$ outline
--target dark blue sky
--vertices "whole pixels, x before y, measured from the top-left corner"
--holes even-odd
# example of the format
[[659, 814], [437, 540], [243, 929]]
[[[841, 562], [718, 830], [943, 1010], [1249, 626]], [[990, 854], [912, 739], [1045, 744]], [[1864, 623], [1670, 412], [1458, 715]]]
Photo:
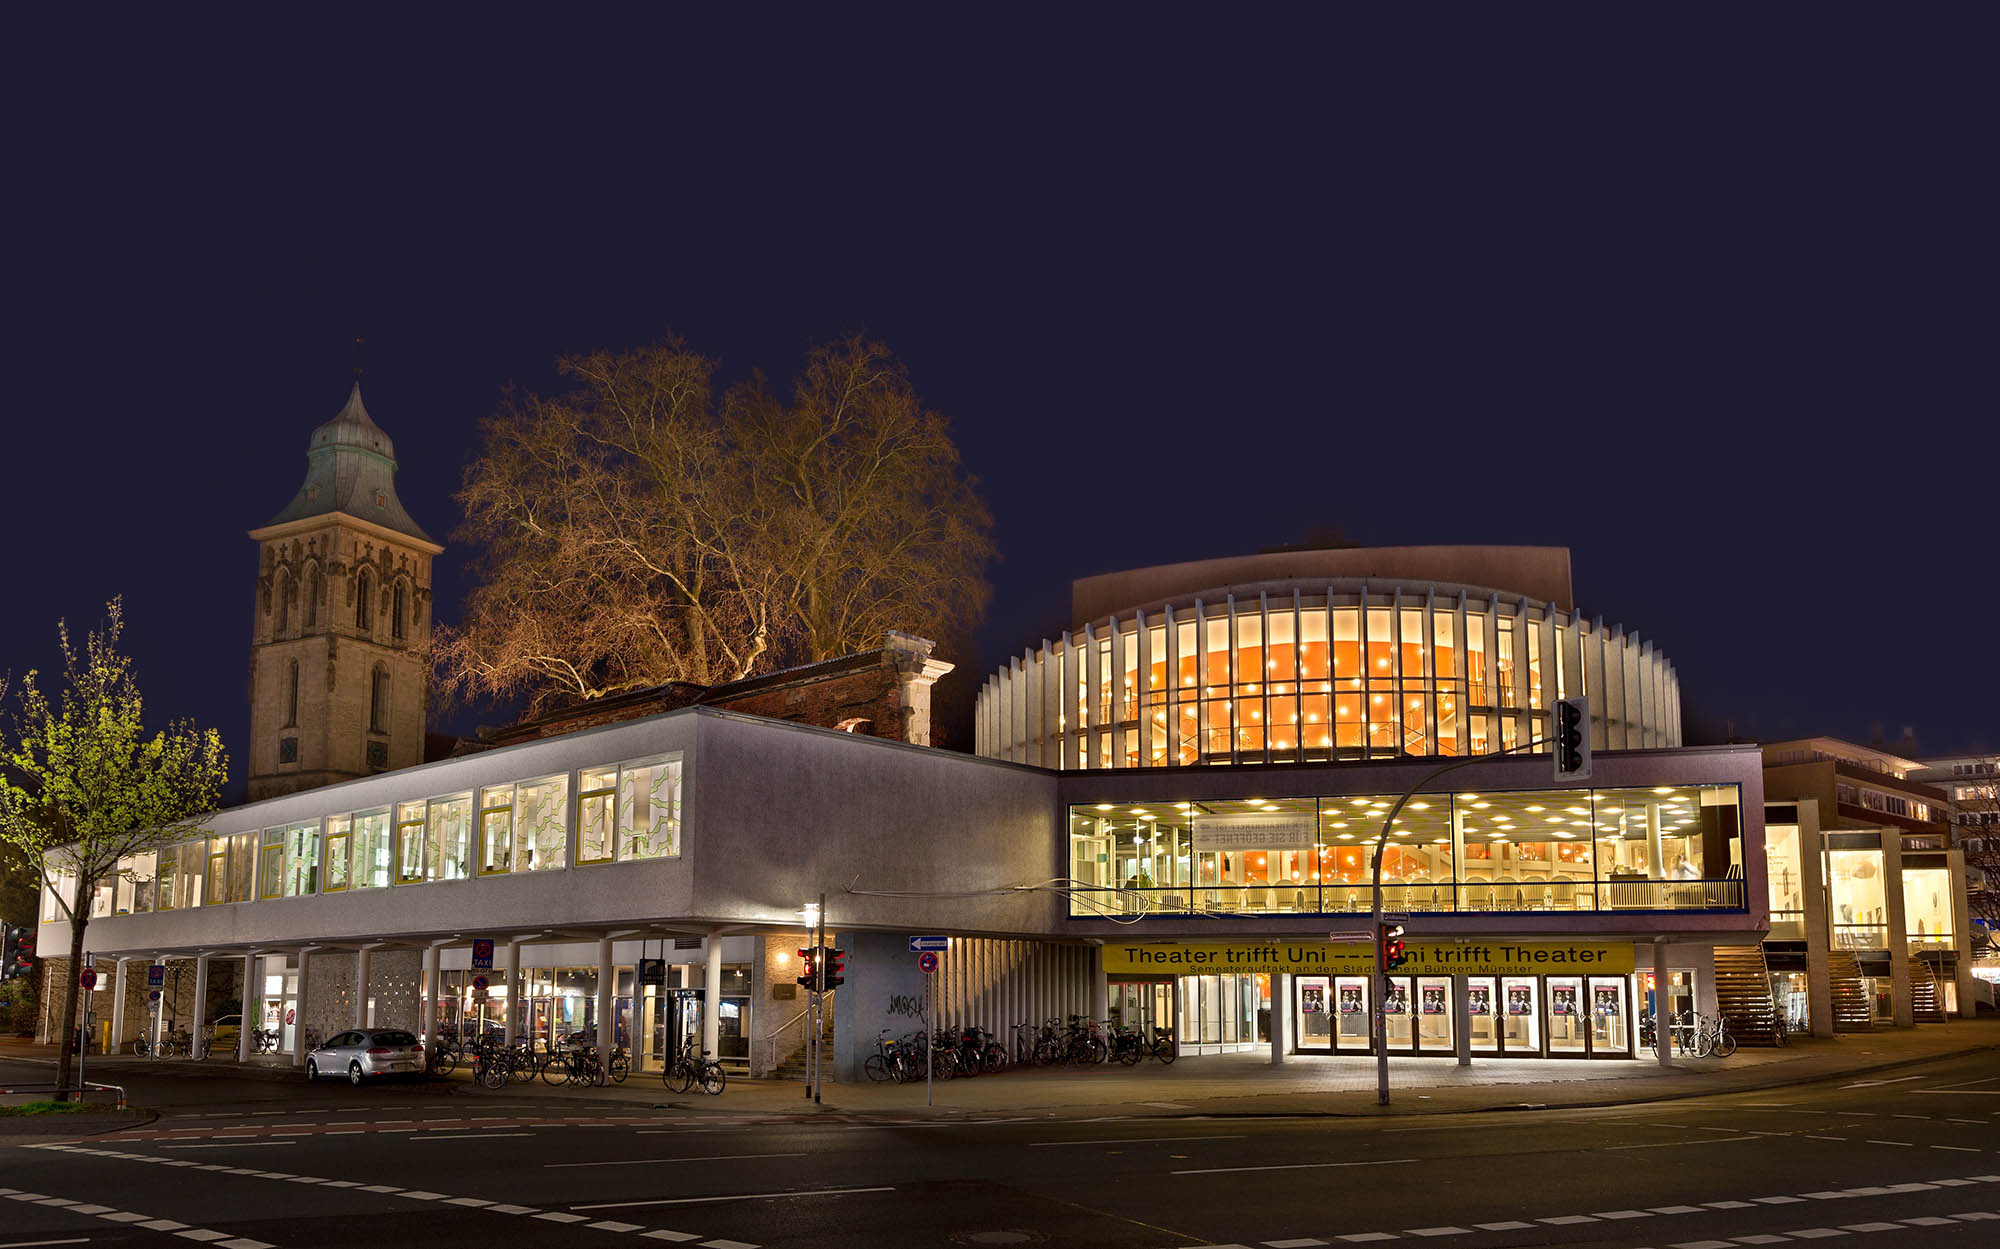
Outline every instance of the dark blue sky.
[[[1994, 744], [1993, 423], [1992, 34], [1925, 14], [1827, 11], [1655, 15], [1643, 26], [1588, 8], [1540, 28], [1443, 9], [1393, 25], [1286, 12], [1002, 10], [873, 14], [770, 7], [736, 21], [543, 10], [432, 23], [401, 12], [9, 15], [6, 327], [9, 399], [0, 518], [11, 543], [0, 669], [52, 663], [54, 625], [123, 592], [152, 710], [220, 725], [241, 759], [255, 551], [243, 533], [277, 513], [300, 482], [307, 434], [343, 401], [352, 336], [367, 335], [367, 401], [398, 446], [406, 506], [439, 536], [458, 523], [450, 495], [504, 384], [548, 389], [555, 355], [681, 334], [736, 376], [754, 366], [784, 376], [814, 342], [859, 329], [889, 342], [954, 430], [999, 522], [995, 598], [974, 671], [1062, 626], [1072, 576], [1268, 547], [1331, 523], [1369, 544], [1483, 542], [1569, 545], [1581, 604], [1656, 639], [1680, 668], [1694, 738], [1916, 730], [1931, 749]], [[452, 620], [464, 584], [458, 550], [439, 562], [440, 618]]]

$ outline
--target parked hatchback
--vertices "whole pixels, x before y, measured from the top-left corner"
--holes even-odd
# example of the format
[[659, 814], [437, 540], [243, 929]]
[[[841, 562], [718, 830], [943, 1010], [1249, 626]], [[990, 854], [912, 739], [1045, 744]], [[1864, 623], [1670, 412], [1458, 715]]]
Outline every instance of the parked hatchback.
[[387, 1029], [359, 1029], [338, 1033], [308, 1055], [306, 1065], [307, 1080], [313, 1081], [324, 1075], [335, 1078], [344, 1075], [351, 1084], [360, 1085], [366, 1078], [393, 1074], [422, 1075], [425, 1069], [424, 1051], [416, 1036], [408, 1031]]

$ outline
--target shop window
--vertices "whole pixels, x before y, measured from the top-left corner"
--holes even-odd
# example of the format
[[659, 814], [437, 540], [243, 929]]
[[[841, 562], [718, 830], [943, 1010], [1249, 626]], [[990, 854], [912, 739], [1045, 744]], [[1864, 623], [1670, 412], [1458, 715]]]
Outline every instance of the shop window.
[[426, 803], [418, 801], [398, 805], [396, 809], [395, 842], [395, 878], [397, 885], [423, 882], [423, 858]]
[[343, 892], [347, 888], [350, 866], [351, 835], [352, 819], [347, 814], [328, 818], [324, 847], [324, 878], [321, 892], [328, 893]]
[[396, 858], [390, 808], [383, 808], [353, 814], [352, 887], [358, 889], [388, 887], [391, 882]]

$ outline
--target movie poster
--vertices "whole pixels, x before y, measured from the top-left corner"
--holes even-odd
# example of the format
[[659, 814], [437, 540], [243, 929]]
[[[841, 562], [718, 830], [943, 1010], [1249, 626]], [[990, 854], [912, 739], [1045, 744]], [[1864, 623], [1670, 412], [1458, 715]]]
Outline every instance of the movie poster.
[[1445, 1013], [1444, 989], [1440, 986], [1425, 986], [1421, 992], [1421, 1012], [1426, 1015], [1441, 1015]]
[[1476, 985], [1468, 987], [1468, 999], [1469, 1013], [1474, 1016], [1487, 1016], [1491, 1014], [1491, 986]]
[[1407, 988], [1399, 983], [1392, 986], [1385, 1000], [1384, 1013], [1390, 1015], [1404, 1015], [1408, 1013]]
[[1362, 1008], [1360, 986], [1354, 985], [1349, 985], [1340, 987], [1339, 996], [1339, 1010], [1343, 1015], [1360, 1013]]
[[1599, 1016], [1612, 1017], [1620, 1015], [1618, 988], [1611, 986], [1599, 986], [1594, 989], [1594, 1011]]
[[1551, 1014], [1558, 1016], [1573, 1016], [1577, 1014], [1577, 989], [1573, 986], [1556, 986], [1551, 988]]
[[1507, 998], [1507, 1012], [1509, 1016], [1523, 1016], [1531, 1014], [1533, 1010], [1530, 987], [1523, 985], [1509, 985], [1506, 990]]
[[1301, 1012], [1305, 1014], [1325, 1013], [1325, 987], [1321, 985], [1307, 985], [1301, 987]]

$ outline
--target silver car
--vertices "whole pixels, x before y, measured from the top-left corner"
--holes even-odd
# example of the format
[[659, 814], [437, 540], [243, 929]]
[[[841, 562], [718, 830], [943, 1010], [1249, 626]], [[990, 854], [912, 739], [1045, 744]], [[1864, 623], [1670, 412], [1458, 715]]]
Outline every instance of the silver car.
[[357, 1029], [338, 1033], [307, 1056], [306, 1073], [310, 1082], [324, 1075], [336, 1078], [343, 1073], [350, 1084], [360, 1085], [366, 1078], [396, 1074], [421, 1076], [425, 1070], [424, 1050], [417, 1037], [404, 1029]]

